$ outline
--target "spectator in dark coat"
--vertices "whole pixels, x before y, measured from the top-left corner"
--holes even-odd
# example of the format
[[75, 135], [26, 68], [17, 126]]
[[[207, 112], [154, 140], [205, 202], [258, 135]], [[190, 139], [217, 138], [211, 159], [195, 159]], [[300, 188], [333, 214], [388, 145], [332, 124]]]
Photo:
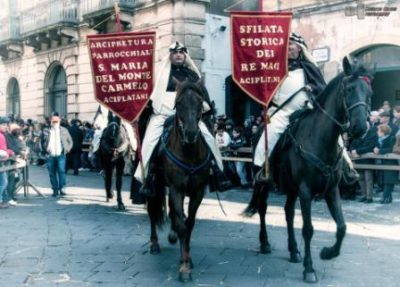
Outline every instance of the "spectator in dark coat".
[[[395, 144], [396, 139], [391, 133], [391, 129], [387, 124], [382, 124], [378, 126], [378, 141], [377, 145], [374, 149], [374, 153], [377, 154], [384, 155], [382, 154], [392, 153], [393, 148]], [[381, 171], [381, 178], [383, 185], [383, 198], [379, 203], [387, 204], [392, 202], [392, 193], [394, 186], [398, 180], [398, 171]], [[397, 160], [388, 160], [385, 159], [381, 160], [382, 164], [387, 165], [397, 165]]]
[[[349, 149], [353, 158], [360, 164], [374, 164], [374, 159], [357, 159], [360, 155], [373, 152], [373, 150], [377, 145], [378, 138], [377, 133], [377, 128], [374, 126], [371, 127], [370, 123], [366, 123], [369, 129], [365, 136], [359, 139], [352, 141]], [[368, 170], [364, 169], [359, 172], [360, 177], [359, 181], [361, 189], [362, 197], [358, 202], [373, 203], [373, 170]]]
[[[229, 145], [230, 149], [236, 150], [242, 147], [246, 146], [246, 141], [243, 135], [242, 134], [242, 129], [238, 127], [234, 127], [232, 135], [231, 142]], [[243, 161], [236, 161], [235, 164], [236, 172], [240, 179], [240, 183], [242, 187], [246, 187], [248, 186], [247, 177], [245, 166]]]
[[[6, 134], [6, 139], [8, 148], [13, 151], [16, 156], [26, 159], [27, 155], [27, 148], [25, 143], [22, 138], [22, 131], [20, 127], [14, 123], [9, 124], [9, 130]], [[10, 170], [8, 173], [8, 182], [7, 189], [9, 201], [9, 205], [17, 205], [16, 198], [16, 179], [19, 175], [19, 170]]]
[[73, 175], [79, 175], [79, 169], [81, 164], [81, 160], [82, 144], [84, 135], [82, 130], [80, 127], [80, 121], [74, 119], [74, 120], [71, 121], [71, 125], [68, 129], [69, 132], [71, 136], [73, 142], [73, 146], [71, 151], [69, 155], [70, 156], [70, 160], [72, 164], [73, 170]]
[[387, 111], [380, 113], [380, 124], [388, 125], [390, 127], [391, 131], [391, 135], [395, 136], [398, 130], [398, 128], [391, 120], [391, 116], [390, 112], [385, 112]]

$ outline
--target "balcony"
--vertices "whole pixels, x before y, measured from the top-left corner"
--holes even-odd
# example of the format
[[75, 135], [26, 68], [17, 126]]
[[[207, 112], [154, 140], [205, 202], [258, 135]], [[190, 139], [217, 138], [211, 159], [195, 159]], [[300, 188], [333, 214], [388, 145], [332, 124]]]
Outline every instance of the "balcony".
[[22, 39], [20, 36], [20, 32], [19, 21], [18, 17], [7, 17], [0, 20], [0, 55], [3, 60], [12, 59], [21, 56], [23, 50]]
[[20, 32], [22, 37], [26, 40], [26, 44], [35, 48], [35, 51], [59, 45], [65, 44], [78, 39], [77, 29], [79, 22], [79, 0], [49, 0], [37, 5], [32, 9], [21, 12], [20, 21]]
[[130, 17], [132, 16], [135, 6], [135, 0], [81, 0], [81, 12], [83, 21], [88, 23], [90, 27], [97, 30], [101, 32], [112, 32], [108, 30], [113, 30], [115, 21], [113, 14], [115, 13], [114, 8], [115, 2], [117, 2], [120, 9], [120, 19], [124, 29], [127, 28], [131, 21]]

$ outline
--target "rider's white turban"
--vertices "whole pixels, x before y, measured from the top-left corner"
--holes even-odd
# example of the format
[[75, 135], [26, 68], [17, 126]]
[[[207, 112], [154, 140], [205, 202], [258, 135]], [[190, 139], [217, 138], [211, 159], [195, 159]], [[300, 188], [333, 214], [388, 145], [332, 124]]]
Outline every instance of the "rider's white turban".
[[294, 42], [301, 48], [304, 58], [305, 58], [316, 66], [318, 66], [314, 58], [310, 52], [309, 51], [306, 43], [304, 39], [300, 34], [293, 32], [292, 32], [289, 38], [289, 40]]
[[183, 51], [185, 55], [185, 60], [183, 65], [194, 71], [201, 79], [201, 75], [199, 71], [189, 54], [186, 47], [182, 43], [175, 41], [170, 45], [169, 49], [170, 53], [167, 54], [163, 59], [159, 67], [155, 84], [153, 91], [150, 97], [153, 101], [165, 93], [167, 89], [169, 77], [171, 71], [171, 67], [170, 54], [175, 51]]

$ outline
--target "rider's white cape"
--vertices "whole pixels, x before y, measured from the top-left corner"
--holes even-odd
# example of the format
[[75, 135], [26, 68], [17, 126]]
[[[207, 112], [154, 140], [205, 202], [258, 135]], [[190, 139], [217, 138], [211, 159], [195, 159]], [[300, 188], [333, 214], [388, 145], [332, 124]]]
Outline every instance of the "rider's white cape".
[[[168, 53], [162, 61], [153, 92], [150, 98], [152, 102], [154, 113], [150, 118], [142, 145], [142, 158], [143, 168], [139, 165], [135, 172], [135, 176], [138, 181], [142, 182], [147, 174], [149, 161], [154, 149], [156, 146], [159, 140], [163, 130], [163, 125], [166, 119], [175, 113], [174, 107], [175, 103], [176, 92], [166, 92], [171, 68], [171, 64]], [[221, 170], [223, 169], [222, 159], [214, 137], [208, 130], [206, 126], [203, 122], [199, 122], [199, 127], [206, 142], [214, 156], [218, 165]], [[198, 74], [199, 78], [201, 75], [197, 68], [189, 56], [186, 54], [185, 65]]]
[[[267, 126], [268, 156], [270, 155], [277, 142], [289, 123], [289, 116], [294, 112], [304, 107], [307, 101], [309, 100], [305, 91], [301, 91], [286, 105], [274, 115], [271, 117], [270, 122]], [[297, 91], [305, 86], [305, 77], [303, 69], [297, 69], [289, 72], [287, 77], [275, 95], [272, 101], [275, 104], [279, 106], [287, 100], [292, 95]], [[254, 164], [261, 167], [265, 161], [265, 133], [264, 131], [256, 147], [254, 157]], [[271, 107], [268, 111], [268, 115], [270, 115], [275, 111], [276, 107]]]

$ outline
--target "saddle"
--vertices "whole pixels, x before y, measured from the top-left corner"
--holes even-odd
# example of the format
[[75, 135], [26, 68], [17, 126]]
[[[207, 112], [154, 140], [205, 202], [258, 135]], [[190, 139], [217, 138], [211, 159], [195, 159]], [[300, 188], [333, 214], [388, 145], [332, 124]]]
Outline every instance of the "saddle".
[[159, 144], [156, 146], [157, 150], [157, 155], [160, 156], [162, 155], [164, 151], [172, 130], [174, 124], [175, 116], [176, 115], [170, 115], [165, 121], [163, 127], [163, 131], [160, 138]]
[[293, 134], [294, 133], [295, 133], [299, 125], [300, 121], [312, 111], [312, 109], [304, 108], [299, 110], [298, 110], [291, 114], [289, 118], [289, 123], [284, 132], [278, 141], [271, 155], [271, 162], [274, 155], [275, 154], [283, 151], [290, 147], [291, 141], [291, 139], [289, 135], [289, 128]]

